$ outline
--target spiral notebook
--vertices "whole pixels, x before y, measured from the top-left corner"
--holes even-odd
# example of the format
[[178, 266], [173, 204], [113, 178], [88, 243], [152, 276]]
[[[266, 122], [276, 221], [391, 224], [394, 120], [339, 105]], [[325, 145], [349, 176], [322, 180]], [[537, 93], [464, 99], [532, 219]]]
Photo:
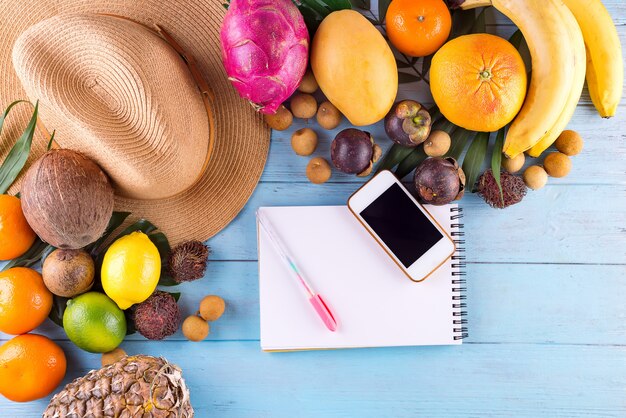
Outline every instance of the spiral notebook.
[[300, 287], [289, 273], [263, 230], [258, 232], [260, 296], [260, 340], [263, 351], [281, 351], [368, 347], [460, 344], [467, 335], [464, 259], [464, 234], [462, 230], [462, 209], [456, 205], [440, 206], [426, 206], [427, 210], [454, 239], [458, 252], [423, 282], [417, 283], [410, 281], [361, 225], [346, 206], [299, 207], [266, 207], [261, 209], [296, 260], [299, 267], [321, 295], [337, 319], [338, 327], [336, 332], [328, 331], [307, 301]]

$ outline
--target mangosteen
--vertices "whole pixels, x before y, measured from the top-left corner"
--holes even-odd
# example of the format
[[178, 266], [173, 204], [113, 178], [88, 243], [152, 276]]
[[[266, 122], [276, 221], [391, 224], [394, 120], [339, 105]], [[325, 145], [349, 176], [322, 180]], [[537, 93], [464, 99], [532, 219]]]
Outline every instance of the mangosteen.
[[382, 152], [379, 146], [375, 144], [371, 133], [352, 128], [348, 128], [338, 133], [331, 145], [331, 158], [333, 163], [338, 170], [348, 174], [356, 174], [359, 176], [365, 176], [369, 175], [375, 162], [380, 158]]
[[419, 200], [425, 203], [436, 205], [444, 205], [456, 200], [461, 199], [464, 193], [465, 185], [465, 175], [454, 158], [441, 158], [435, 157], [426, 159], [416, 168], [414, 178], [414, 184]]
[[415, 147], [423, 142], [428, 138], [431, 128], [432, 121], [429, 112], [420, 103], [410, 100], [406, 100], [395, 103], [394, 105], [386, 116], [384, 123], [386, 133], [391, 140], [400, 145], [408, 147]]

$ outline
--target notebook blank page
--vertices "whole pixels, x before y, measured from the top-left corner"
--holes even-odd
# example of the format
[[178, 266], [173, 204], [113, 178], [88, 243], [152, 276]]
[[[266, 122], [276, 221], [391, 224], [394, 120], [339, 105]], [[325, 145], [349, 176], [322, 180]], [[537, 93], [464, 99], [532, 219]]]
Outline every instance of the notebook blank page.
[[[461, 344], [454, 340], [453, 323], [451, 261], [447, 262], [422, 283], [415, 283], [408, 279], [344, 205], [320, 207], [267, 207], [261, 209], [280, 238], [289, 249], [300, 269], [323, 298], [337, 319], [338, 327], [336, 332], [328, 331], [308, 301], [298, 282], [291, 275], [264, 232], [259, 230], [259, 259], [261, 326], [261, 346], [263, 350], [285, 350], [418, 345]], [[450, 207], [427, 207], [445, 230], [450, 231]]]

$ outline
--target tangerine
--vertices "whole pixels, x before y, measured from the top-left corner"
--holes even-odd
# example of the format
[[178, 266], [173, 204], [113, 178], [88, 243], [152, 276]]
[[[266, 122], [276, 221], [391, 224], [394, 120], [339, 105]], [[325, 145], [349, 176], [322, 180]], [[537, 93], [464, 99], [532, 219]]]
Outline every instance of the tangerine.
[[62, 349], [54, 342], [47, 337], [35, 334], [24, 334], [13, 338], [0, 347], [0, 393], [8, 399], [17, 402], [27, 402], [47, 396], [59, 385], [65, 376], [66, 368], [66, 358]]
[[430, 84], [432, 95], [442, 114], [453, 124], [472, 131], [492, 132], [504, 127], [517, 115], [525, 99], [527, 87], [527, 75], [524, 63], [517, 49], [505, 39], [489, 34], [472, 34], [459, 37], [447, 43], [434, 55], [430, 72]]
[[16, 335], [26, 333], [34, 329], [44, 321], [51, 311], [53, 299], [52, 293], [46, 288], [42, 277], [37, 271], [23, 267], [14, 267], [0, 273], [0, 332]]
[[27, 222], [22, 211], [20, 198], [4, 194], [0, 196], [0, 260], [9, 260], [23, 255], [31, 246], [35, 240], [36, 235]]
[[399, 51], [408, 56], [419, 57], [430, 55], [436, 51], [445, 43], [449, 36], [452, 24], [451, 16], [448, 8], [443, 0], [393, 0], [389, 6], [385, 17], [386, 29], [390, 41]]

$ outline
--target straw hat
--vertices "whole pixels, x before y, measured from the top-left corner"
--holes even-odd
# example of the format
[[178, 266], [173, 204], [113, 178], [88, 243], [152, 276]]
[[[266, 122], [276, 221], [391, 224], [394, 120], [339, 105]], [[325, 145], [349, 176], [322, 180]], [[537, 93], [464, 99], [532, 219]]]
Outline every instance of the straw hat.
[[[80, 151], [98, 163], [109, 176], [116, 191], [116, 210], [132, 212], [135, 218], [144, 217], [156, 224], [174, 244], [187, 239], [205, 240], [224, 228], [243, 207], [257, 184], [266, 160], [269, 144], [269, 131], [248, 103], [241, 99], [230, 85], [222, 66], [220, 55], [219, 29], [225, 10], [220, 0], [106, 0], [100, 3], [89, 0], [0, 0], [0, 107], [18, 99], [39, 100], [42, 135], [35, 136], [28, 165], [46, 151], [45, 131], [56, 130], [55, 140], [60, 147]], [[0, 159], [4, 159], [31, 116], [33, 107], [18, 104], [10, 114], [0, 138]]]

